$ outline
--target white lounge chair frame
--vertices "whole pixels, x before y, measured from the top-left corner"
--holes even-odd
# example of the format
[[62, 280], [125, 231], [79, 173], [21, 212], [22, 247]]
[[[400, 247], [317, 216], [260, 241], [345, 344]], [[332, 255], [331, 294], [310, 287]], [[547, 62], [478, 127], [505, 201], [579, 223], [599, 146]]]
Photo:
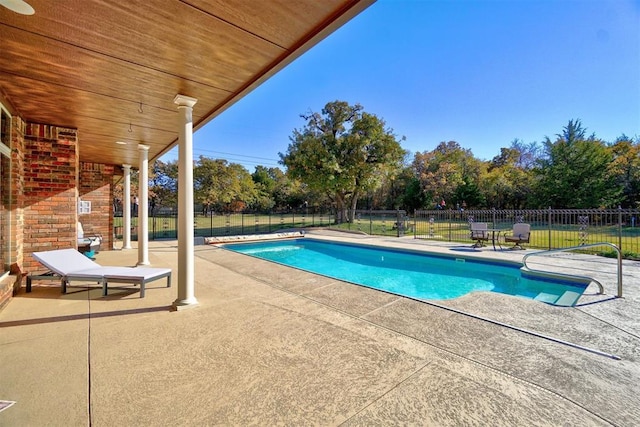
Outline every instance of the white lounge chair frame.
[[54, 279], [61, 278], [62, 293], [66, 293], [69, 282], [74, 281], [95, 281], [103, 286], [103, 297], [108, 295], [108, 283], [124, 283], [140, 285], [140, 299], [145, 296], [145, 284], [163, 278], [167, 277], [167, 287], [171, 287], [171, 269], [165, 268], [139, 267], [103, 266], [93, 261], [74, 249], [62, 249], [58, 250], [31, 253], [33, 257], [51, 271], [37, 275], [31, 275], [27, 277], [27, 292], [31, 292], [31, 280]]

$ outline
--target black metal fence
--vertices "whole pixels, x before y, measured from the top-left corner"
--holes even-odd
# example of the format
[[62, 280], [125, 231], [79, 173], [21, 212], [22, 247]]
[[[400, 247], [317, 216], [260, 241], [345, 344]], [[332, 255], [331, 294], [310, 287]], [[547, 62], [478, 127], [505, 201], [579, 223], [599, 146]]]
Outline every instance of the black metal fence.
[[[259, 234], [275, 232], [280, 230], [313, 227], [329, 227], [335, 223], [335, 212], [323, 212], [310, 209], [303, 209], [284, 212], [269, 212], [265, 213], [255, 212], [228, 213], [212, 212], [204, 213], [194, 212], [194, 235], [206, 237], [233, 235]], [[177, 209], [163, 209], [161, 212], [149, 217], [149, 236], [150, 240], [163, 239], [177, 239]], [[121, 239], [122, 235], [123, 217], [116, 216], [114, 222], [116, 233], [116, 238]], [[137, 240], [137, 231], [138, 217], [131, 217], [132, 239]]]
[[[305, 208], [286, 212], [196, 213], [194, 219], [195, 236], [214, 236], [257, 234], [276, 232], [280, 230], [319, 227], [393, 237], [409, 235], [419, 239], [452, 242], [470, 243], [470, 222], [486, 222], [489, 228], [502, 230], [501, 237], [508, 233], [515, 223], [521, 222], [530, 223], [532, 232], [527, 248], [556, 249], [603, 242], [613, 243], [619, 247], [626, 258], [640, 258], [640, 209], [583, 209], [577, 210], [559, 209], [525, 210], [427, 210], [416, 211], [412, 217], [402, 210], [356, 210], [352, 221], [336, 224], [336, 211]], [[177, 239], [177, 209], [164, 209], [149, 218], [149, 239]], [[116, 237], [122, 239], [122, 217], [115, 217]], [[132, 239], [136, 239], [138, 217], [132, 217]]]
[[330, 228], [334, 229], [351, 231], [375, 235], [401, 237], [405, 235], [412, 234], [413, 226], [413, 220], [407, 216], [406, 210], [356, 210], [353, 216], [353, 221], [345, 222], [341, 224], [331, 224]]
[[489, 228], [503, 230], [503, 235], [508, 233], [515, 223], [523, 222], [531, 225], [530, 241], [527, 246], [532, 248], [549, 249], [557, 249], [604, 242], [608, 242], [618, 246], [626, 258], [637, 258], [640, 254], [640, 210], [636, 209], [544, 209], [540, 210], [471, 210], [467, 211], [445, 210], [416, 211], [414, 218], [415, 229], [414, 234], [415, 238], [453, 242], [462, 242], [469, 241], [470, 222], [486, 222]]
[[[324, 211], [316, 209], [308, 208], [278, 212], [249, 212], [231, 213], [209, 212], [205, 214], [198, 212], [194, 212], [194, 235], [208, 237], [216, 236], [258, 234], [275, 232], [280, 230], [319, 227], [365, 233], [375, 235], [400, 236], [413, 229], [412, 221], [407, 216], [405, 211], [399, 210], [357, 210], [354, 215], [354, 220], [340, 224], [336, 224], [336, 211]], [[150, 240], [161, 239], [177, 239], [177, 209], [165, 209], [149, 217], [149, 236]], [[114, 222], [117, 240], [122, 238], [123, 217], [116, 215]], [[137, 240], [137, 232], [138, 216], [131, 217], [132, 239]]]

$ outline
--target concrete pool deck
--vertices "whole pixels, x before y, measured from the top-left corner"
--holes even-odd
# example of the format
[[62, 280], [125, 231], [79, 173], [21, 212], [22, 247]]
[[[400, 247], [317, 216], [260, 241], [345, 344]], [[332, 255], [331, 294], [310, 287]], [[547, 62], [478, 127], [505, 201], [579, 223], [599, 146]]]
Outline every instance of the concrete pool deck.
[[[195, 246], [197, 307], [179, 312], [168, 311], [177, 294], [177, 241], [151, 242], [150, 257], [152, 265], [173, 268], [174, 286], [167, 289], [163, 280], [148, 284], [146, 296], [141, 300], [136, 288], [111, 289], [107, 298], [96, 285], [74, 286], [63, 296], [59, 287], [35, 283], [32, 294], [20, 293], [0, 313], [0, 400], [17, 402], [0, 413], [0, 426], [247, 425], [493, 425], [605, 425], [632, 426], [640, 424], [640, 262], [624, 262], [624, 299], [611, 298], [616, 293], [615, 279], [605, 282], [606, 295], [595, 296], [591, 286], [576, 308], [555, 307], [535, 301], [493, 293], [478, 293], [432, 305], [273, 264], [211, 246]], [[515, 261], [531, 251], [470, 250], [468, 245], [447, 245], [407, 238], [395, 239], [316, 231], [309, 236]], [[560, 261], [574, 272], [588, 269], [610, 277], [614, 260], [592, 257], [586, 263], [580, 259]], [[137, 259], [137, 250], [99, 252], [97, 262], [106, 265], [133, 265]], [[555, 339], [544, 338], [494, 323], [507, 324]], [[587, 350], [616, 355], [619, 361]]]

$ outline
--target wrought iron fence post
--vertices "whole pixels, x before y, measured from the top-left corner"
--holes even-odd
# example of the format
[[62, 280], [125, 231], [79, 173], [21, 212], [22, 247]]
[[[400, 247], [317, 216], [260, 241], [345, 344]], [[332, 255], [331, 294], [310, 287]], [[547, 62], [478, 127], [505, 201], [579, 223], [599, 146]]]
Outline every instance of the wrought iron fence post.
[[548, 212], [548, 241], [549, 241], [548, 245], [548, 249], [551, 250], [552, 249], [552, 245], [551, 241], [552, 237], [552, 209], [549, 205]]
[[244, 234], [244, 212], [242, 212], [241, 215], [241, 234]]
[[369, 220], [370, 225], [369, 230], [370, 228], [369, 234], [371, 235], [373, 234], [372, 230], [372, 226], [373, 218], [372, 211], [370, 208], [369, 213]]
[[452, 217], [450, 209], [448, 212], [449, 222], [449, 228], [448, 232], [449, 236], [448, 238], [450, 243], [452, 240]]

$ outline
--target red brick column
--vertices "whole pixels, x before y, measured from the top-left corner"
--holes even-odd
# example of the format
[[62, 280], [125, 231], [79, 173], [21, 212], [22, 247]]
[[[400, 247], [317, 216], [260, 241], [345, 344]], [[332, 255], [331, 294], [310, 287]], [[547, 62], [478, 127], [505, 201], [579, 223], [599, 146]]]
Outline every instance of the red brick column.
[[33, 252], [77, 247], [77, 221], [78, 175], [79, 163], [77, 133], [75, 129], [62, 128], [55, 126], [28, 123], [25, 128], [24, 165], [24, 198], [23, 202], [24, 212], [24, 269], [30, 272], [44, 269], [29, 255]]

